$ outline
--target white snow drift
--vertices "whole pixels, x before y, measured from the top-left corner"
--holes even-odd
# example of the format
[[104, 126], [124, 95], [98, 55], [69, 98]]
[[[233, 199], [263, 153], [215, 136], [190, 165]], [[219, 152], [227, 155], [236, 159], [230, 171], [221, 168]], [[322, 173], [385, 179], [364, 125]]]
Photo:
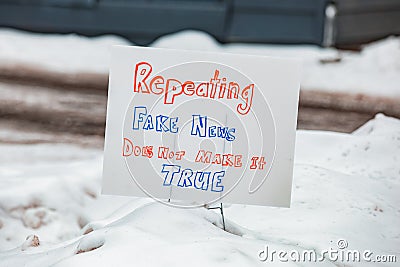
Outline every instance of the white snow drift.
[[[358, 93], [394, 97], [400, 97], [400, 37], [393, 37], [367, 45], [361, 52], [345, 52], [330, 48], [322, 48], [310, 45], [279, 45], [257, 44], [228, 44], [222, 45], [206, 33], [194, 31], [186, 31], [164, 36], [150, 46], [164, 48], [181, 49], [258, 55], [267, 56], [300, 58], [303, 62], [302, 90], [338, 91], [352, 93]], [[74, 35], [55, 35], [35, 34], [6, 29], [0, 29], [0, 67], [25, 65], [31, 67], [55, 72], [72, 74], [81, 73], [94, 73], [107, 74], [109, 63], [109, 48], [113, 45], [130, 45], [128, 41], [120, 37], [114, 36], [106, 36], [91, 38]]]
[[[398, 207], [400, 184], [400, 121], [379, 115], [352, 134], [311, 131], [299, 131], [297, 137], [292, 207], [288, 209], [239, 205], [225, 205], [227, 232], [221, 230], [221, 219], [218, 213], [204, 209], [183, 209], [171, 208], [150, 200], [100, 195], [101, 157], [102, 151], [67, 145], [1, 145], [0, 164], [0, 266], [126, 266], [130, 264], [137, 266], [263, 266], [267, 263], [258, 260], [258, 253], [267, 245], [271, 249], [288, 251], [310, 249], [318, 254], [331, 247], [337, 249], [337, 239], [346, 239], [349, 250], [370, 250], [375, 254], [396, 255], [399, 261], [400, 233], [400, 211]], [[342, 264], [326, 261], [322, 265], [333, 266]], [[344, 263], [350, 266], [364, 266], [364, 263]], [[315, 266], [307, 262], [298, 264], [304, 266]]]

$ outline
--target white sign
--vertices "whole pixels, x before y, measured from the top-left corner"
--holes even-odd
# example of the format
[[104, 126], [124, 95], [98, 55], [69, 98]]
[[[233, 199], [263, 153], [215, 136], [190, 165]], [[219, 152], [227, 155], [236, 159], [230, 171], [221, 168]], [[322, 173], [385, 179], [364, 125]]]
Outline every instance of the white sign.
[[299, 61], [266, 57], [135, 47], [116, 46], [112, 50], [112, 59], [110, 72], [102, 192], [108, 194], [151, 197], [175, 205], [192, 206], [217, 202], [280, 206], [290, 206], [300, 74]]

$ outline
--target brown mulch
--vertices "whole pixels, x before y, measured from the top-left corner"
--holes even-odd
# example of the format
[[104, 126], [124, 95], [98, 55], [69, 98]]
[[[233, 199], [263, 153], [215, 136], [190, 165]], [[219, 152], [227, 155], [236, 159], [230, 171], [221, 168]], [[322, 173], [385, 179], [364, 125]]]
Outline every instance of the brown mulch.
[[[79, 140], [92, 138], [96, 139], [95, 144], [101, 146], [104, 133], [107, 96], [107, 85], [108, 79], [107, 75], [83, 73], [73, 75], [69, 74], [55, 73], [30, 67], [26, 66], [16, 66], [0, 67], [0, 132], [8, 127], [27, 132], [34, 132], [43, 137], [36, 136], [34, 140], [55, 142], [60, 141], [73, 142], [75, 136], [80, 136]], [[358, 94], [352, 94], [301, 90], [300, 97], [298, 124], [298, 129], [326, 130], [349, 133], [355, 130], [378, 113], [383, 113], [389, 116], [400, 118], [400, 99], [396, 99]], [[17, 142], [14, 137], [0, 134], [0, 142]], [[58, 138], [49, 138], [56, 135]], [[29, 143], [33, 141], [25, 140]]]

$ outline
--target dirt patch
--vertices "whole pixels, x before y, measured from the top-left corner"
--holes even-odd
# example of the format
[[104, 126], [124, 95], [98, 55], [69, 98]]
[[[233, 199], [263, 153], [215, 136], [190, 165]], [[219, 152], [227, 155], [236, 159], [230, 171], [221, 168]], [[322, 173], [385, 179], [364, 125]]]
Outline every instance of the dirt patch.
[[[20, 67], [0, 69], [0, 142], [7, 143], [38, 143], [45, 142], [78, 143], [98, 147], [102, 147], [104, 135], [107, 99], [107, 75], [100, 76], [84, 74], [69, 75], [32, 69], [28, 66]], [[302, 90], [300, 94], [298, 129], [323, 130], [350, 133], [372, 118], [379, 112], [389, 116], [400, 118], [400, 99], [394, 99], [357, 94], [336, 93]], [[5, 134], [10, 129], [20, 134]]]

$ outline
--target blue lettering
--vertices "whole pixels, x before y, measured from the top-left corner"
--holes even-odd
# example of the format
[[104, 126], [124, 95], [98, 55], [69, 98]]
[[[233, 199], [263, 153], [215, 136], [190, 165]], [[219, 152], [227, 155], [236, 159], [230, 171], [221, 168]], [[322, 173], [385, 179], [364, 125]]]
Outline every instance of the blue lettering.
[[207, 116], [196, 115], [192, 115], [192, 124], [191, 135], [198, 135], [201, 137], [206, 137], [207, 121]]
[[211, 191], [216, 192], [222, 192], [224, 190], [224, 186], [222, 184], [221, 186], [222, 180], [223, 176], [224, 178], [225, 172], [226, 171], [221, 171], [219, 172], [215, 172], [213, 176], [212, 182], [212, 186]]

